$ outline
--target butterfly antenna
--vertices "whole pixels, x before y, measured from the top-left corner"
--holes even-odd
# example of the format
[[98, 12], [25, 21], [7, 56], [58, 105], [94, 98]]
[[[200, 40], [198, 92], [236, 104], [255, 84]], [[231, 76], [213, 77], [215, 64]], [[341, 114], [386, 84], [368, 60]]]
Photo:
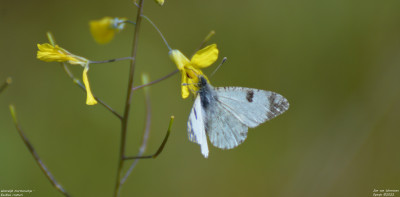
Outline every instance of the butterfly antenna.
[[212, 72], [210, 76], [212, 77], [221, 66], [226, 62], [227, 58], [228, 57], [224, 57], [218, 67]]

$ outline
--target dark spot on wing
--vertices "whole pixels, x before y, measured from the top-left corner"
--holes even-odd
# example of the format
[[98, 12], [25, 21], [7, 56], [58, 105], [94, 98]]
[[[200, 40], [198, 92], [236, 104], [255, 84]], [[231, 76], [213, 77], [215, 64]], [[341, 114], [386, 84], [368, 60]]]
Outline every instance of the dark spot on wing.
[[[276, 104], [277, 104], [275, 100], [276, 100], [276, 94], [274, 93], [272, 93], [268, 99], [269, 99], [270, 104], [270, 108], [269, 110], [270, 112], [266, 115], [269, 117], [273, 117], [272, 118], [276, 116], [277, 112]], [[273, 114], [268, 114], [271, 113]]]
[[277, 94], [276, 93], [272, 93], [270, 97], [268, 98], [270, 103], [270, 108], [267, 114], [268, 119], [271, 119], [281, 114], [288, 109], [289, 105], [289, 104], [286, 99], [279, 95], [279, 98], [277, 98]]
[[247, 92], [246, 99], [249, 101], [247, 102], [252, 102], [253, 100], [254, 94], [253, 90], [248, 90]]
[[272, 112], [268, 111], [267, 114], [267, 116], [268, 120], [269, 120], [275, 117], [275, 116]]

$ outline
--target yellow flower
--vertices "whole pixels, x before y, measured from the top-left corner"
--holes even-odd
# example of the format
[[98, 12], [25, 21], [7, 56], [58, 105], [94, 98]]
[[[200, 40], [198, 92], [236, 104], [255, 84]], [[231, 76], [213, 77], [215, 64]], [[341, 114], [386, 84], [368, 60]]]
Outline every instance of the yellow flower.
[[126, 18], [117, 18], [105, 17], [99, 20], [90, 21], [90, 27], [93, 38], [94, 37], [95, 41], [101, 44], [104, 44], [110, 42], [113, 38], [116, 32], [118, 32], [124, 29]]
[[182, 82], [181, 86], [182, 94], [182, 98], [186, 99], [189, 95], [189, 88], [194, 95], [199, 89], [197, 85], [199, 81], [199, 76], [201, 75], [205, 77], [208, 81], [207, 77], [204, 75], [200, 69], [208, 67], [212, 64], [217, 60], [219, 51], [216, 44], [211, 44], [196, 52], [194, 56], [190, 60], [185, 56], [177, 49], [171, 50], [169, 53], [171, 60], [176, 64], [182, 75]]
[[91, 91], [88, 79], [87, 73], [89, 69], [89, 65], [90, 61], [88, 59], [78, 56], [74, 55], [62, 48], [57, 45], [54, 46], [50, 44], [46, 43], [44, 44], [38, 44], [37, 47], [38, 45], [37, 59], [47, 62], [67, 62], [73, 65], [80, 65], [84, 67], [83, 76], [83, 81], [86, 88], [87, 94], [86, 104], [89, 105], [93, 105], [97, 104], [97, 102], [94, 97]]
[[161, 6], [164, 4], [164, 0], [155, 0], [155, 2]]
[[67, 61], [71, 64], [78, 64], [83, 66], [87, 64], [90, 61], [85, 58], [74, 55], [62, 48], [57, 45], [54, 46], [50, 44], [46, 43], [44, 44], [38, 44], [37, 47], [38, 45], [37, 59], [47, 62], [63, 62]]

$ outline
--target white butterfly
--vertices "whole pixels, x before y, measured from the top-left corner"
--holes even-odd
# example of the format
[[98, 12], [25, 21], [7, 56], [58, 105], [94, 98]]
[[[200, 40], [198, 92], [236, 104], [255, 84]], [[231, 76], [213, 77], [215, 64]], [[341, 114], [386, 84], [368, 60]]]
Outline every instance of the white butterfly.
[[207, 133], [212, 144], [217, 147], [223, 149], [231, 149], [242, 143], [247, 138], [248, 127], [253, 128], [264, 122], [273, 118], [285, 112], [289, 107], [288, 100], [279, 94], [269, 91], [240, 87], [219, 87], [215, 88], [209, 84], [203, 76], [199, 76], [199, 90], [189, 117], [188, 123], [188, 134], [189, 140], [198, 144], [201, 146], [201, 153], [207, 158], [209, 153], [206, 134]]

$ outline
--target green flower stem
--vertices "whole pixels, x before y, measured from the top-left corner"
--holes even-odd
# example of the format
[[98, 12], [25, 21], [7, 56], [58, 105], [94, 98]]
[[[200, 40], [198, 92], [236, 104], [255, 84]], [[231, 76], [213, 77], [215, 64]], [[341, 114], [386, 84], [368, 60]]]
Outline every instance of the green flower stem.
[[126, 60], [133, 60], [133, 57], [125, 57], [121, 58], [118, 58], [109, 60], [99, 61], [89, 61], [89, 63], [94, 64], [108, 63], [117, 61]]
[[132, 91], [135, 91], [144, 87], [150, 86], [157, 83], [162, 81], [174, 75], [180, 71], [177, 69], [172, 72], [161, 78], [145, 84], [137, 86], [132, 88]]
[[170, 51], [172, 50], [165, 38], [159, 29], [147, 16], [143, 15], [141, 16], [144, 18], [154, 27], [161, 37], [169, 50]]
[[17, 118], [15, 108], [13, 105], [10, 105], [10, 112], [17, 130], [24, 143], [34, 158], [36, 162], [47, 178], [55, 188], [57, 190], [65, 196], [70, 197], [70, 196], [63, 187], [59, 184], [51, 173], [46, 166], [42, 161], [32, 145], [22, 130], [17, 120]]
[[136, 23], [132, 21], [128, 20], [124, 20], [126, 21], [123, 21], [123, 23], [128, 23], [129, 24], [136, 25]]
[[117, 197], [119, 194], [120, 180], [122, 168], [123, 168], [125, 153], [126, 138], [129, 116], [131, 103], [132, 101], [132, 95], [133, 91], [132, 91], [134, 80], [135, 67], [136, 63], [136, 58], [139, 34], [142, 20], [143, 6], [144, 0], [139, 0], [138, 7], [137, 15], [135, 25], [135, 29], [132, 47], [132, 54], [131, 57], [135, 58], [131, 60], [131, 64], [130, 68], [128, 84], [125, 105], [124, 114], [121, 120], [121, 133], [119, 157], [118, 165], [117, 170], [116, 181], [114, 193], [114, 197]]
[[167, 131], [166, 136], [165, 136], [163, 141], [156, 153], [152, 154], [153, 155], [143, 156], [137, 156], [127, 157], [123, 158], [126, 160], [137, 159], [144, 159], [155, 158], [162, 152], [164, 148], [166, 143], [168, 140], [171, 130], [172, 125], [174, 120], [174, 116], [171, 116], [169, 126]]
[[[144, 133], [143, 135], [141, 144], [138, 155], [141, 156], [144, 154], [145, 150], [146, 150], [150, 132], [151, 120], [151, 104], [149, 91], [149, 87], [145, 87], [144, 89], [144, 93], [146, 109], [146, 119]], [[131, 165], [129, 169], [125, 174], [123, 178], [121, 179], [118, 193], [120, 193], [120, 191], [123, 185], [126, 181], [127, 179], [130, 175], [137, 164], [139, 160], [140, 159], [136, 159]], [[147, 74], [142, 74], [142, 84], [148, 84], [149, 82], [149, 78]]]

